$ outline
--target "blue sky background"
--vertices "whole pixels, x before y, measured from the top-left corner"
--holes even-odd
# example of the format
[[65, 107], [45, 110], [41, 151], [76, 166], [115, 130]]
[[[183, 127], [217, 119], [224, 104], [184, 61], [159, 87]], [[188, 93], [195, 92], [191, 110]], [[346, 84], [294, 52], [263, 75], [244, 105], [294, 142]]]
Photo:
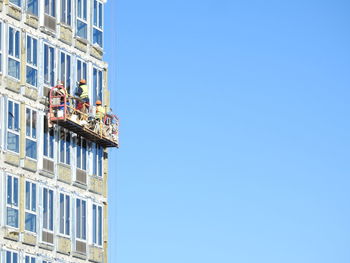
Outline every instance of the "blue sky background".
[[112, 151], [110, 158], [109, 198], [110, 210], [109, 261], [122, 263], [191, 263], [195, 262], [246, 263], [350, 263], [350, 154], [349, 126], [350, 70], [350, 2], [338, 0], [255, 1], [251, 0], [178, 0], [174, 1], [154, 0], [109, 0], [106, 9], [105, 43], [107, 60], [110, 65], [109, 85], [112, 92], [112, 106], [121, 118], [121, 149]]

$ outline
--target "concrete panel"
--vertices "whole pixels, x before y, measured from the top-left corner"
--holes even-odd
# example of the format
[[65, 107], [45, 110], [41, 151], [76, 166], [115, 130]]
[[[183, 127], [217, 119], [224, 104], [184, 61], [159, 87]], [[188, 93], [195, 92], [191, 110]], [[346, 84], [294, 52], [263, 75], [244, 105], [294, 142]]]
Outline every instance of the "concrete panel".
[[2, 0], [0, 2], [0, 13], [3, 9], [3, 4], [4, 4]]
[[22, 241], [23, 243], [28, 245], [35, 246], [37, 242], [37, 236], [33, 234], [27, 233], [25, 232], [23, 235], [23, 241]]
[[25, 23], [30, 26], [37, 29], [39, 26], [39, 18], [37, 16], [29, 15], [31, 14], [26, 14], [26, 19]]
[[87, 43], [80, 39], [76, 39], [75, 43], [75, 47], [81, 51], [83, 52], [87, 52]]
[[68, 238], [63, 237], [59, 236], [57, 236], [57, 252], [68, 255], [71, 253], [71, 240]]
[[20, 8], [19, 10], [19, 8], [12, 5], [9, 5], [8, 8], [8, 15], [14, 18], [14, 19], [21, 20], [22, 13]]
[[4, 238], [9, 239], [15, 241], [19, 241], [19, 232], [15, 230], [7, 228], [6, 229]]
[[60, 24], [59, 26], [60, 30], [60, 34], [59, 39], [64, 42], [70, 45], [72, 44], [73, 39], [73, 35], [71, 27]]
[[24, 96], [35, 101], [38, 99], [38, 89], [31, 87], [30, 87], [26, 85], [26, 86], [23, 87], [24, 91]]
[[72, 180], [72, 175], [71, 168], [62, 164], [58, 164], [57, 169], [58, 167], [58, 180], [66, 183], [71, 184]]
[[103, 190], [103, 179], [95, 176], [89, 176], [89, 191], [99, 194], [102, 194]]
[[103, 50], [100, 48], [95, 46], [91, 46], [90, 53], [90, 55], [98, 59], [102, 60], [103, 56]]
[[37, 168], [37, 162], [32, 160], [26, 159], [24, 159], [24, 164], [23, 168], [30, 171], [36, 172]]
[[89, 249], [89, 261], [98, 263], [102, 263], [103, 261], [103, 250], [104, 249], [93, 246], [90, 246]]
[[14, 153], [8, 152], [7, 151], [4, 155], [5, 162], [12, 165], [19, 166], [20, 160], [19, 155]]
[[4, 82], [5, 86], [5, 88], [16, 93], [20, 93], [20, 82], [11, 78], [7, 77], [5, 77], [5, 82], [4, 80], [5, 84]]

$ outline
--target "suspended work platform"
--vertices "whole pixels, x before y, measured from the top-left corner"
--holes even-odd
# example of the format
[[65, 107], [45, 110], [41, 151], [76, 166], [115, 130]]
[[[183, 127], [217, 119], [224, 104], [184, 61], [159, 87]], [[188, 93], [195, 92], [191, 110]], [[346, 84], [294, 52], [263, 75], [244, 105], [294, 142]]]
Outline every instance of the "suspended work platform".
[[49, 99], [49, 120], [52, 124], [56, 124], [83, 137], [104, 147], [119, 147], [119, 121], [116, 115], [108, 112], [102, 115], [102, 118], [97, 118], [98, 114], [96, 114], [96, 107], [92, 107], [87, 103], [83, 102], [80, 98], [74, 97], [67, 94], [64, 88], [57, 86], [51, 89]]

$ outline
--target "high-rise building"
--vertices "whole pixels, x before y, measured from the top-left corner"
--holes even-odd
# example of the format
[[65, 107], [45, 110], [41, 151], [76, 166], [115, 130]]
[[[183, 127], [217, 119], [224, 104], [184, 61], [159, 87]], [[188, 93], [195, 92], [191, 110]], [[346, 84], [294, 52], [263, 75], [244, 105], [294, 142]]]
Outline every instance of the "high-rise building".
[[[111, 114], [107, 114], [109, 107], [109, 92], [107, 86], [107, 64], [103, 61], [104, 7], [107, 0], [0, 0], [0, 253], [0, 263], [54, 263], [89, 262], [106, 263], [108, 242], [108, 211], [107, 190], [108, 168], [108, 147], [118, 147], [117, 126]], [[78, 83], [85, 79], [90, 105], [82, 104], [83, 95], [75, 99]], [[95, 103], [98, 100], [102, 101], [102, 106], [106, 112], [103, 116], [103, 120], [97, 118]], [[77, 108], [79, 103], [85, 107]]]

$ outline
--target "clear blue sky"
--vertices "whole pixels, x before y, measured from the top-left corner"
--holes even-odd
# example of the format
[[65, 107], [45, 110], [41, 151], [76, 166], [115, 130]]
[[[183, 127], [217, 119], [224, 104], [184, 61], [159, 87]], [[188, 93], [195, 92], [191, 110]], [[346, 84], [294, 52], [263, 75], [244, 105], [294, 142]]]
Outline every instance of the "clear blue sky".
[[350, 2], [343, 0], [297, 0], [291, 1], [215, 0], [109, 0], [106, 9], [106, 58], [110, 64], [109, 84], [112, 91], [112, 105], [121, 118], [121, 148], [111, 152], [109, 186], [110, 262], [131, 263], [350, 263], [350, 124], [350, 33]]

